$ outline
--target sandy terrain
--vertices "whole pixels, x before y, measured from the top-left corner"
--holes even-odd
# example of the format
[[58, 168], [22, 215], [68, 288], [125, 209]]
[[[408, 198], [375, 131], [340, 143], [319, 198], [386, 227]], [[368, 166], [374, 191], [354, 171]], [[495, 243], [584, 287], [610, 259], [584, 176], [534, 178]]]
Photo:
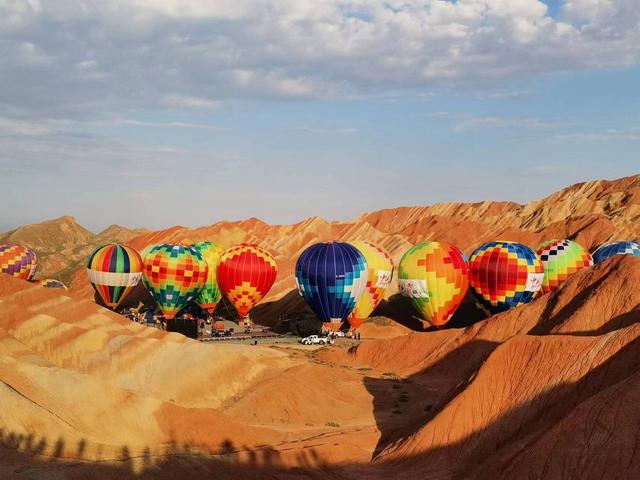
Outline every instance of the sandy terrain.
[[576, 185], [527, 206], [502, 201], [391, 209], [364, 215], [349, 223], [329, 223], [315, 217], [295, 225], [272, 226], [254, 219], [193, 229], [177, 227], [158, 232], [134, 231], [113, 227], [95, 237], [68, 217], [0, 235], [0, 241], [21, 241], [42, 249], [43, 273], [64, 272], [73, 280], [71, 292], [47, 289], [2, 275], [0, 283], [0, 479], [171, 479], [175, 478], [270, 479], [386, 479], [400, 474], [403, 479], [519, 478], [538, 479], [640, 478], [639, 438], [640, 400], [640, 258], [618, 257], [574, 275], [557, 292], [539, 297], [532, 304], [486, 319], [468, 298], [448, 329], [427, 332], [393, 290], [373, 320], [360, 329], [365, 340], [359, 344], [344, 341], [327, 348], [302, 348], [289, 344], [254, 345], [219, 342], [202, 343], [133, 323], [95, 304], [82, 267], [82, 258], [97, 242], [119, 239], [140, 248], [159, 241], [194, 241], [212, 237], [222, 242], [258, 241], [277, 256], [281, 274], [269, 302], [256, 311], [256, 320], [274, 325], [281, 314], [306, 310], [298, 295], [291, 293], [293, 261], [301, 250], [317, 240], [365, 238], [382, 243], [397, 260], [409, 245], [431, 238], [453, 241], [468, 251], [483, 240], [508, 237], [532, 245], [550, 237], [570, 237], [590, 248], [608, 239], [640, 237], [640, 176]]

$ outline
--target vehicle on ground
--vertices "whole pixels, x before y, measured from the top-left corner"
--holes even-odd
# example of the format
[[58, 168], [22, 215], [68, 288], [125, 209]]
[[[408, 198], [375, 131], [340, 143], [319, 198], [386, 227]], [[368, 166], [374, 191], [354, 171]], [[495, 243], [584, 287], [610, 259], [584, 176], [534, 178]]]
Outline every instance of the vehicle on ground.
[[316, 335], [313, 335], [299, 339], [299, 343], [306, 345], [318, 345], [333, 344], [334, 342], [333, 338], [329, 337], [325, 337]]
[[345, 333], [341, 331], [337, 330], [339, 331], [336, 331], [332, 332], [332, 336], [337, 337], [343, 338], [345, 337]]

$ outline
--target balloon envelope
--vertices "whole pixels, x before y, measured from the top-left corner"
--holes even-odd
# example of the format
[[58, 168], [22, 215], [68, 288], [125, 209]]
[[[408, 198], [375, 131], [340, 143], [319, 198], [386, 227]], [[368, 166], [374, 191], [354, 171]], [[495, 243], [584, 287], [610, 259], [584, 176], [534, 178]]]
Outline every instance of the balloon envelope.
[[58, 280], [54, 279], [42, 279], [44, 280], [39, 280], [35, 283], [45, 288], [49, 288], [60, 289], [68, 290], [68, 289], [64, 283]]
[[619, 241], [617, 242], [613, 242], [607, 243], [599, 247], [593, 254], [593, 259], [595, 263], [600, 263], [616, 255], [625, 255], [640, 256], [640, 243], [633, 241]]
[[469, 288], [468, 267], [467, 261], [461, 250], [454, 245], [446, 242], [428, 242], [414, 246], [405, 253], [399, 265], [399, 285], [401, 294], [409, 298], [415, 309], [421, 317], [438, 327], [446, 325], [460, 305]]
[[189, 302], [194, 300], [205, 285], [208, 273], [208, 268], [206, 263], [199, 252], [192, 247], [179, 245], [165, 244], [152, 247], [144, 258], [143, 275], [145, 285], [156, 301], [166, 319], [173, 319]]
[[37, 256], [33, 250], [24, 246], [15, 244], [0, 245], [0, 272], [25, 280], [31, 280], [35, 274], [37, 266]]
[[541, 288], [544, 275], [544, 269], [542, 263], [533, 250], [526, 246], [515, 242], [496, 241], [484, 244], [472, 253], [469, 263], [469, 274], [470, 284], [477, 300], [491, 313], [498, 313], [523, 304], [531, 302]]
[[577, 271], [593, 265], [593, 260], [588, 251], [579, 244], [570, 240], [550, 240], [539, 245], [536, 249], [536, 253], [542, 262], [544, 269], [544, 274], [542, 290], [545, 294], [555, 290], [571, 275]]
[[333, 329], [338, 329], [343, 321], [349, 316], [358, 301], [365, 291], [368, 277], [367, 265], [364, 255], [352, 245], [346, 243], [331, 242], [315, 244], [309, 247], [301, 254], [297, 261], [295, 271], [296, 284], [300, 293], [311, 308], [322, 321]]
[[212, 313], [215, 309], [222, 296], [217, 279], [217, 268], [220, 258], [226, 249], [209, 241], [195, 243], [192, 245], [202, 256], [208, 267], [208, 273], [207, 280], [204, 287], [200, 292], [195, 302], [203, 309]]
[[226, 296], [232, 304], [241, 318], [247, 316], [254, 306], [260, 302], [272, 287], [277, 277], [277, 265], [271, 254], [256, 245], [248, 244], [242, 244], [226, 250], [220, 258], [217, 269], [217, 278], [222, 294]]
[[142, 277], [142, 259], [135, 249], [124, 245], [116, 244], [110, 244], [98, 248], [90, 255], [87, 265], [87, 271], [89, 279], [94, 289], [102, 299], [107, 307], [114, 309], [131, 293]]
[[364, 255], [368, 271], [368, 276], [365, 290], [349, 316], [348, 320], [352, 328], [359, 328], [362, 324], [373, 312], [382, 300], [392, 280], [394, 267], [393, 261], [391, 257], [384, 249], [365, 241], [348, 242]]

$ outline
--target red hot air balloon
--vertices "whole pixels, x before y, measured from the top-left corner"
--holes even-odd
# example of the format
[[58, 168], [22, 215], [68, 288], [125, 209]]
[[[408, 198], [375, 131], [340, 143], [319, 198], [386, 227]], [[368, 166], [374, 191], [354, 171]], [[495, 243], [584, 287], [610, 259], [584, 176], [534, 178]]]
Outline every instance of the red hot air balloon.
[[233, 305], [241, 318], [246, 317], [254, 306], [265, 296], [275, 282], [277, 275], [277, 267], [274, 258], [266, 251], [255, 245], [244, 244], [230, 248], [224, 252], [219, 261], [217, 269], [217, 275], [218, 283], [222, 292]]

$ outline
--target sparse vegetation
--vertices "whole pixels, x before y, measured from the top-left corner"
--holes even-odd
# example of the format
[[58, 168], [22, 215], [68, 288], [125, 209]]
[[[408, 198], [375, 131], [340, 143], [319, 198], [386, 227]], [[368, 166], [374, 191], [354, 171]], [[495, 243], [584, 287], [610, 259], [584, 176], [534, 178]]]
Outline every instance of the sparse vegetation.
[[326, 422], [325, 425], [326, 426], [335, 428], [339, 428], [340, 426], [341, 425], [337, 422], [331, 421], [330, 422]]

